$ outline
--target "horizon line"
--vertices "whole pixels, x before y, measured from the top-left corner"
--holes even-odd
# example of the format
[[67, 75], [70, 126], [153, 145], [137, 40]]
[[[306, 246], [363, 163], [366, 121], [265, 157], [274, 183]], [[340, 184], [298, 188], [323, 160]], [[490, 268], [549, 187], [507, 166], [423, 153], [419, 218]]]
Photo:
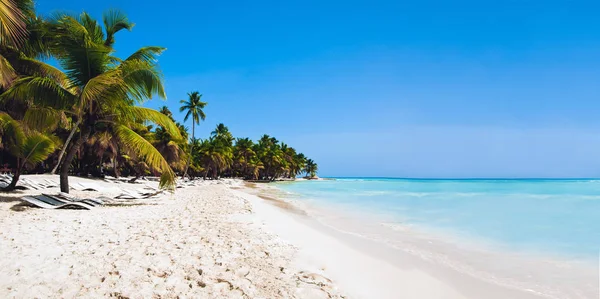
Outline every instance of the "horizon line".
[[324, 176], [320, 178], [341, 179], [359, 179], [363, 178], [372, 179], [394, 179], [417, 180], [600, 180], [600, 178], [588, 177], [571, 177], [573, 178], [566, 177], [562, 178], [558, 177], [507, 177], [484, 177], [480, 178], [466, 177], [433, 177], [429, 178], [417, 177], [400, 177], [378, 176]]

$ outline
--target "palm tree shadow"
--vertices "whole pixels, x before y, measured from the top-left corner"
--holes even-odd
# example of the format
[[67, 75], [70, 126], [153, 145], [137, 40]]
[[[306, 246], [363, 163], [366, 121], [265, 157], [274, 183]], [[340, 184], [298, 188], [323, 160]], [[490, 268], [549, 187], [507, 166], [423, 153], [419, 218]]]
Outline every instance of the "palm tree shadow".
[[31, 207], [32, 206], [20, 200], [21, 199], [17, 196], [0, 196], [0, 203], [17, 203], [9, 208], [13, 211], [15, 211], [20, 212], [25, 210]]
[[11, 196], [0, 196], [0, 203], [20, 202], [21, 200], [20, 201], [19, 197]]
[[21, 202], [19, 203], [14, 205], [10, 208], [12, 211], [21, 212], [29, 209], [33, 206], [25, 202]]

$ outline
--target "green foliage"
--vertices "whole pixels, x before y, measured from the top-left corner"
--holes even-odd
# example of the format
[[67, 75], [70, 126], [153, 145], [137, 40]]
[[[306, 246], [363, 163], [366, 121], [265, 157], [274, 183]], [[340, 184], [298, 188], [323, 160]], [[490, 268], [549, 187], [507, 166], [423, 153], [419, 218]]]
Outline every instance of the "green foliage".
[[139, 156], [143, 157], [143, 159], [148, 165], [150, 167], [157, 169], [162, 173], [159, 186], [162, 188], [174, 188], [174, 184], [170, 183], [175, 181], [175, 174], [161, 154], [151, 143], [129, 128], [123, 125], [115, 127], [115, 132], [120, 141], [125, 144], [135, 153]]
[[308, 159], [306, 162], [304, 170], [308, 177], [312, 178], [315, 177], [318, 170], [318, 166], [317, 165], [312, 159]]
[[[242, 177], [246, 179], [274, 180], [278, 178], [294, 178], [306, 170], [306, 164], [307, 160], [303, 154], [298, 154], [295, 149], [267, 135], [263, 135], [257, 143], [248, 138], [237, 138], [233, 144], [234, 139], [228, 128], [223, 124], [218, 124], [209, 139], [201, 140], [193, 139], [192, 165], [194, 169], [201, 169], [200, 174], [206, 177], [218, 178], [223, 176]], [[317, 170], [313, 166], [311, 176], [315, 176]]]
[[184, 118], [184, 122], [188, 120], [191, 115], [193, 124], [198, 124], [201, 120], [205, 120], [206, 116], [203, 110], [207, 104], [206, 102], [202, 102], [201, 99], [202, 95], [197, 92], [192, 92], [188, 94], [189, 99], [180, 101], [182, 105], [180, 108], [180, 112], [187, 112]]
[[27, 136], [22, 145], [22, 158], [28, 163], [32, 164], [36, 164], [44, 161], [51, 154], [56, 150], [55, 142], [49, 137], [41, 133], [37, 132], [33, 132]]
[[56, 150], [57, 141], [51, 136], [28, 128], [21, 122], [13, 119], [6, 113], [0, 111], [0, 131], [3, 143], [10, 154], [14, 157], [23, 160], [15, 167], [20, 169], [27, 163], [34, 165], [43, 161]]

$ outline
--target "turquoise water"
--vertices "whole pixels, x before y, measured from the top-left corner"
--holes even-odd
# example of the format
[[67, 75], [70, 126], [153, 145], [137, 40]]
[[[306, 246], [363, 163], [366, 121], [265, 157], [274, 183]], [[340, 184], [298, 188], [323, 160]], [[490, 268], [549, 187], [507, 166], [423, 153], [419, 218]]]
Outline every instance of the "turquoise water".
[[552, 253], [577, 258], [596, 258], [600, 247], [600, 180], [458, 180], [363, 178], [338, 178], [334, 180], [306, 181], [278, 184], [279, 188], [294, 194], [296, 199], [333, 204], [358, 211], [377, 213], [396, 222], [446, 233], [451, 232], [458, 236], [489, 241], [520, 250]]

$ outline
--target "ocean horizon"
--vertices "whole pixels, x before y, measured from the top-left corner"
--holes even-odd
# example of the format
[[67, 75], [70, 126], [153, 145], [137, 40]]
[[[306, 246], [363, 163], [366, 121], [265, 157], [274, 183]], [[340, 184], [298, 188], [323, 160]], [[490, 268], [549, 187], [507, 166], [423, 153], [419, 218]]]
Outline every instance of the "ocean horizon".
[[403, 180], [434, 180], [444, 181], [448, 180], [467, 181], [488, 180], [492, 181], [497, 180], [529, 180], [533, 181], [540, 180], [550, 180], [548, 181], [556, 180], [560, 181], [562, 180], [566, 181], [573, 180], [600, 180], [600, 178], [590, 177], [405, 177], [383, 176], [322, 176], [321, 179], [329, 180], [346, 179], [380, 179]]

